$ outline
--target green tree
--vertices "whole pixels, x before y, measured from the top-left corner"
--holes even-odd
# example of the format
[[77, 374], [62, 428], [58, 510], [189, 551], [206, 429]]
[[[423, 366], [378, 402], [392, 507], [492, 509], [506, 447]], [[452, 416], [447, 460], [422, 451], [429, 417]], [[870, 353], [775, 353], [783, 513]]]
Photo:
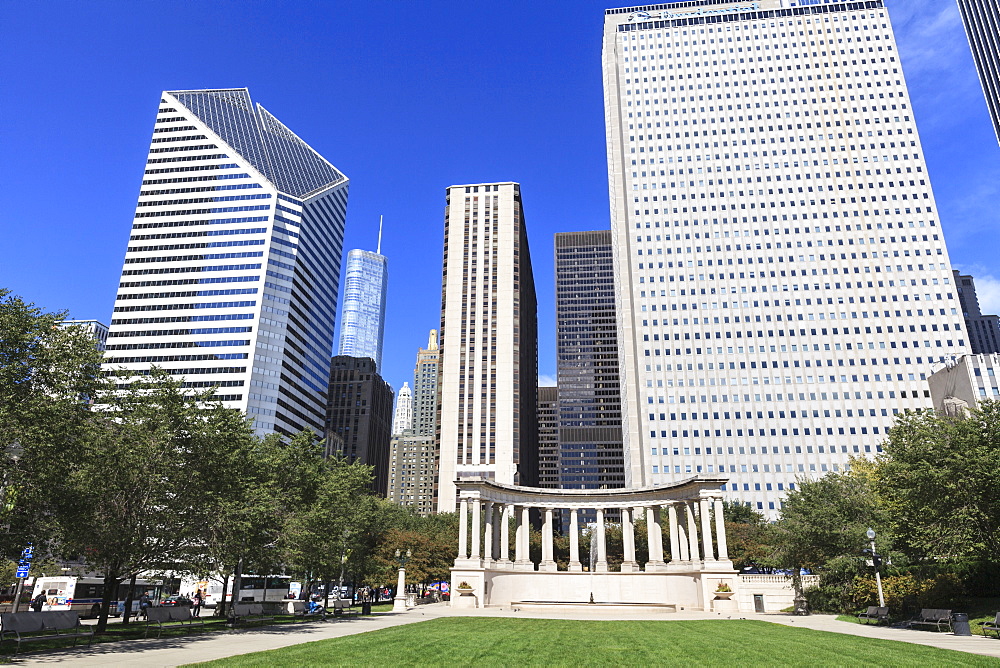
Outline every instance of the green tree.
[[1000, 553], [1000, 402], [986, 401], [963, 417], [948, 417], [929, 411], [901, 414], [891, 429], [875, 468], [876, 488], [891, 510], [892, 530], [900, 539], [900, 548], [913, 558], [945, 558], [968, 557], [995, 561]]
[[0, 522], [5, 527], [0, 533], [0, 556], [15, 560], [28, 543], [33, 543], [38, 553], [45, 554], [58, 529], [51, 509], [53, 477], [63, 474], [53, 463], [63, 461], [62, 454], [88, 419], [88, 398], [95, 396], [102, 386], [100, 371], [101, 355], [92, 336], [79, 327], [60, 327], [66, 312], [47, 312], [0, 287], [0, 489], [3, 499]]
[[733, 501], [725, 501], [723, 508], [727, 540], [728, 554], [735, 568], [755, 567], [767, 569], [773, 566], [776, 554], [775, 537], [775, 529], [761, 513], [747, 505]]

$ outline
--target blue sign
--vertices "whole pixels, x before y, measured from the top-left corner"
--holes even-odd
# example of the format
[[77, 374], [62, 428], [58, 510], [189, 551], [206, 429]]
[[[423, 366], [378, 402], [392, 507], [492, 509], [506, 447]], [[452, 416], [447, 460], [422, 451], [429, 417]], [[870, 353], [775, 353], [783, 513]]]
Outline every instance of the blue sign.
[[29, 571], [29, 567], [19, 567], [16, 572], [16, 578], [27, 578]]

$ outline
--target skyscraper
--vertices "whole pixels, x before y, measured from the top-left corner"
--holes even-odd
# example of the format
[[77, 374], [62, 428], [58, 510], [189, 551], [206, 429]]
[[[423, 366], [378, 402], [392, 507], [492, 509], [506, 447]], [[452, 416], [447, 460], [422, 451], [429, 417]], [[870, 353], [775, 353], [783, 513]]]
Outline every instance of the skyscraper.
[[413, 417], [412, 392], [407, 382], [405, 382], [397, 395], [395, 412], [393, 420], [392, 435], [401, 434], [405, 431], [412, 429]]
[[559, 486], [563, 488], [586, 489], [620, 488], [625, 485], [621, 421], [621, 393], [619, 377], [612, 238], [610, 230], [555, 234], [555, 251], [559, 448]]
[[752, 2], [699, 1], [607, 10], [603, 51], [608, 158], [619, 327], [627, 484], [660, 483], [702, 473], [727, 473], [729, 494], [768, 513], [800, 476], [843, 470], [852, 455], [876, 453], [897, 411], [931, 406], [924, 379], [931, 362], [969, 351], [950, 266], [889, 18], [882, 0], [804, 3], [800, 0], [760, 0]]
[[387, 258], [381, 254], [381, 243], [382, 225], [380, 220], [377, 252], [354, 249], [349, 252], [345, 272], [344, 306], [341, 321], [340, 338], [338, 355], [372, 358], [380, 371], [382, 355], [388, 274]]
[[292, 434], [308, 428], [322, 434], [334, 328], [348, 179], [261, 106], [253, 104], [247, 89], [168, 91], [162, 93], [108, 337], [106, 366], [121, 369], [121, 385], [159, 365], [191, 388], [219, 387], [215, 398], [250, 415], [258, 432]]
[[997, 136], [1000, 141], [1000, 7], [995, 0], [958, 0], [959, 6], [982, 86]]
[[538, 486], [544, 488], [559, 488], [559, 432], [558, 409], [558, 389], [553, 386], [539, 386], [537, 392], [537, 403], [539, 479]]
[[538, 478], [536, 408], [537, 374], [537, 305], [519, 184], [509, 182], [452, 186], [447, 189], [442, 292], [439, 448], [438, 511], [454, 512], [457, 498], [454, 480], [464, 477], [482, 477], [503, 483], [535, 486]]
[[981, 354], [1000, 353], [1000, 318], [996, 315], [982, 315], [973, 277], [969, 275], [962, 275], [956, 269], [953, 273], [959, 299], [970, 341], [970, 350], [972, 354]]
[[401, 505], [412, 506], [421, 516], [434, 512], [435, 485], [438, 459], [435, 443], [436, 437], [437, 396], [439, 361], [437, 330], [431, 330], [427, 347], [418, 350], [414, 374], [413, 403], [413, 428], [394, 435], [391, 446], [388, 489], [389, 499]]
[[331, 361], [328, 405], [326, 417], [326, 433], [328, 437], [328, 452], [339, 455], [352, 462], [357, 461], [373, 467], [372, 490], [381, 497], [386, 497], [392, 431], [393, 389], [381, 378], [372, 359], [336, 355]]

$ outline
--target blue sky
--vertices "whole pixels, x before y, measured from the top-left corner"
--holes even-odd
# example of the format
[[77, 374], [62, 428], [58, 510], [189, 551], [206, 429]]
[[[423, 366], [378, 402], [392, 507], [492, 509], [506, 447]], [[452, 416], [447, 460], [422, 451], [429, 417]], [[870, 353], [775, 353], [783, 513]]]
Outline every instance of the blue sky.
[[[439, 319], [444, 188], [455, 183], [514, 180], [521, 183], [539, 301], [539, 357], [542, 380], [555, 377], [553, 233], [609, 227], [600, 61], [603, 9], [612, 3], [584, 0], [539, 2], [347, 2], [167, 1], [0, 2], [0, 73], [0, 284], [50, 310], [68, 308], [73, 317], [109, 321], [160, 90], [249, 86], [250, 94], [352, 179], [345, 249], [375, 247], [379, 214], [386, 216], [383, 250], [391, 262], [383, 373], [396, 389], [411, 378], [415, 354]], [[985, 310], [1000, 312], [1000, 228], [996, 203], [1000, 190], [1000, 157], [954, 0], [889, 0], [950, 255], [958, 268], [975, 273]]]

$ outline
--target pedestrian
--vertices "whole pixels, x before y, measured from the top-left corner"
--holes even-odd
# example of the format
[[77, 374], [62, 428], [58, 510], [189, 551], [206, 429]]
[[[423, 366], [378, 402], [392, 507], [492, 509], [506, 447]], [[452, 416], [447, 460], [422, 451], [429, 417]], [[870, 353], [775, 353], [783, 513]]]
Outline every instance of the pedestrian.
[[33, 599], [31, 603], [31, 607], [34, 612], [38, 612], [42, 611], [42, 609], [46, 602], [46, 597], [44, 591], [42, 591]]
[[193, 601], [192, 616], [195, 617], [200, 617], [200, 612], [203, 602], [203, 597], [202, 592], [199, 588], [194, 595], [192, 601]]
[[139, 606], [141, 615], [145, 619], [147, 616], [147, 612], [152, 603], [150, 598], [149, 593], [144, 591], [139, 600]]

